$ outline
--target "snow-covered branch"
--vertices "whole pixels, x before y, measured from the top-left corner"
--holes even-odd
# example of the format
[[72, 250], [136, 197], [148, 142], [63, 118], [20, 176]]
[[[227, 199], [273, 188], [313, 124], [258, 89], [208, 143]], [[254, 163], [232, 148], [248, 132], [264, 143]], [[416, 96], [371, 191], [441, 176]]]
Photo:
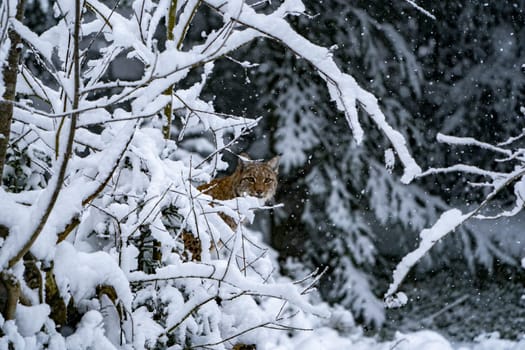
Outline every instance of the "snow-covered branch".
[[[289, 0], [270, 16], [258, 14], [250, 7], [243, 7], [236, 17], [231, 17], [234, 21], [281, 43], [300, 57], [308, 61], [326, 82], [331, 97], [336, 103], [338, 109], [344, 113], [358, 143], [361, 143], [364, 136], [364, 132], [358, 119], [358, 105], [366, 112], [391, 142], [404, 166], [403, 182], [408, 183], [421, 173], [420, 168], [410, 154], [403, 136], [389, 125], [375, 97], [360, 86], [353, 77], [342, 72], [336, 64], [327, 48], [317, 46], [298, 34], [291, 27], [281, 16], [284, 14], [305, 12], [304, 6], [300, 1]], [[205, 2], [224, 15], [232, 15], [222, 8], [220, 2], [208, 1]]]
[[404, 0], [417, 10], [422, 13], [426, 16], [434, 20], [437, 18], [428, 11], [422, 7], [418, 5], [415, 1], [411, 0]]
[[[404, 305], [407, 300], [406, 295], [398, 290], [402, 282], [412, 267], [441, 239], [471, 218], [482, 219], [495, 219], [505, 216], [514, 216], [523, 210], [525, 201], [525, 159], [524, 155], [525, 149], [521, 148], [511, 148], [510, 145], [519, 138], [515, 137], [497, 145], [493, 145], [481, 142], [473, 138], [455, 137], [438, 134], [438, 141], [452, 145], [469, 146], [476, 146], [483, 149], [508, 156], [502, 162], [511, 164], [513, 169], [506, 172], [485, 171], [474, 166], [461, 164], [439, 169], [430, 169], [422, 173], [421, 176], [451, 172], [458, 172], [467, 177], [471, 175], [480, 175], [488, 178], [483, 186], [491, 189], [482, 202], [473, 210], [463, 214], [458, 208], [445, 211], [432, 227], [421, 231], [420, 236], [421, 241], [417, 249], [406, 255], [397, 266], [393, 273], [393, 281], [385, 295], [385, 302], [388, 307], [398, 307]], [[502, 209], [491, 215], [484, 215], [480, 214], [487, 206], [499, 194], [510, 186], [514, 186], [514, 207], [510, 210]]]

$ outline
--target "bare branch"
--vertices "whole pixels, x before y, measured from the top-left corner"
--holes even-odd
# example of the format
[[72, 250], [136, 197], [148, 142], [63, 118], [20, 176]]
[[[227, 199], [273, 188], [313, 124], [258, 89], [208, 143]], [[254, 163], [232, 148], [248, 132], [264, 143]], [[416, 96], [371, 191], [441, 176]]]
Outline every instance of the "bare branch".
[[[13, 106], [10, 102], [15, 100], [18, 69], [18, 63], [20, 55], [20, 50], [18, 47], [21, 41], [21, 37], [14, 29], [9, 26], [8, 29], [8, 35], [10, 42], [10, 46], [7, 58], [7, 63], [3, 68], [3, 80], [1, 83], [6, 87], [1, 101], [0, 99], [0, 187], [2, 184], [3, 172], [5, 163], [7, 150], [9, 142], [11, 128], [11, 124], [13, 116]], [[25, 0], [18, 0], [16, 15], [16, 20], [22, 20], [24, 12], [24, 4]]]

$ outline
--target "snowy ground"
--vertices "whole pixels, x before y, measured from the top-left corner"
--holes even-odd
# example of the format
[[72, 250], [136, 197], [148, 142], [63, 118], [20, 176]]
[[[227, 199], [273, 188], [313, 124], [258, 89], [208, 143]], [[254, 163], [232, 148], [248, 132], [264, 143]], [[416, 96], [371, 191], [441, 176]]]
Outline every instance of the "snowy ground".
[[387, 323], [380, 332], [374, 331], [366, 332], [353, 326], [348, 328], [332, 323], [330, 328], [318, 328], [313, 331], [296, 333], [289, 343], [276, 345], [272, 344], [261, 349], [329, 350], [508, 350], [525, 350], [525, 305], [523, 282], [516, 274], [501, 269], [492, 275], [485, 276], [474, 282], [471, 275], [461, 272], [442, 271], [425, 279], [408, 281], [403, 287], [410, 299], [406, 307], [387, 311]]
[[455, 349], [490, 350], [525, 349], [525, 290], [523, 286], [523, 276], [505, 269], [495, 271], [492, 275], [480, 276], [476, 279], [465, 271], [443, 271], [419, 280], [408, 280], [403, 287], [410, 300], [404, 308], [387, 310], [387, 322], [378, 337], [388, 342], [358, 345], [355, 349]]
[[436, 332], [427, 330], [406, 334], [398, 332], [392, 341], [384, 342], [379, 342], [372, 338], [368, 338], [357, 335], [347, 338], [343, 338], [331, 329], [321, 329], [305, 335], [295, 344], [295, 349], [308, 350], [340, 350], [344, 349], [361, 350], [446, 350], [450, 349], [459, 350], [520, 350], [525, 349], [525, 339], [518, 341], [513, 341], [501, 339], [495, 334], [483, 335], [476, 338], [473, 342], [467, 343], [456, 343], [446, 340], [443, 336]]

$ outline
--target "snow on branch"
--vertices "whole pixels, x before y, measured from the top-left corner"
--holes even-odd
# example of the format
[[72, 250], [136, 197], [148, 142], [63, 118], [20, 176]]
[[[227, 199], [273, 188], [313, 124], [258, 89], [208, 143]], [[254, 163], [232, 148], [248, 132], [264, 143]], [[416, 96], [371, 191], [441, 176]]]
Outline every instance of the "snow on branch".
[[456, 228], [472, 215], [468, 214], [462, 214], [460, 210], [456, 209], [451, 209], [441, 215], [437, 222], [431, 228], [422, 230], [420, 234], [421, 241], [418, 248], [405, 256], [397, 266], [393, 273], [393, 281], [390, 285], [388, 290], [385, 295], [385, 303], [387, 307], [395, 307], [402, 306], [407, 300], [403, 293], [395, 294], [404, 279], [412, 267], [435, 245], [438, 241]]
[[[342, 72], [337, 66], [329, 49], [315, 45], [293, 30], [291, 26], [281, 16], [290, 12], [299, 13], [304, 11], [304, 7], [301, 2], [288, 0], [279, 9], [270, 15], [257, 14], [251, 7], [243, 7], [236, 17], [230, 17], [236, 22], [254, 30], [282, 44], [310, 63], [326, 82], [331, 97], [336, 103], [338, 109], [344, 113], [358, 143], [362, 141], [364, 133], [358, 118], [358, 106], [362, 108], [372, 119], [380, 130], [385, 134], [392, 144], [404, 166], [403, 182], [408, 183], [421, 173], [421, 169], [410, 154], [403, 136], [391, 127], [380, 108], [376, 97], [359, 86], [353, 77]], [[219, 1], [205, 1], [212, 7], [224, 15], [226, 15]]]
[[[451, 209], [443, 213], [436, 223], [430, 228], [422, 230], [420, 234], [421, 241], [418, 247], [402, 259], [393, 272], [393, 281], [385, 295], [385, 303], [387, 307], [398, 307], [404, 305], [407, 300], [406, 295], [398, 290], [402, 282], [412, 267], [441, 239], [471, 218], [482, 219], [496, 219], [502, 217], [514, 216], [523, 210], [525, 201], [525, 148], [504, 148], [512, 143], [516, 138], [512, 138], [496, 146], [479, 141], [473, 138], [456, 137], [439, 134], [438, 141], [455, 145], [476, 146], [493, 152], [505, 154], [507, 158], [499, 161], [512, 165], [513, 169], [506, 172], [497, 172], [484, 170], [474, 166], [459, 164], [444, 168], [432, 168], [424, 172], [419, 176], [427, 176], [433, 174], [456, 172], [462, 173], [466, 176], [473, 175], [486, 177], [487, 181], [483, 186], [493, 189], [474, 210], [464, 214], [458, 209]], [[502, 209], [494, 215], [481, 215], [480, 212], [505, 189], [514, 184], [514, 206], [509, 210]]]
[[162, 280], [185, 279], [207, 279], [221, 282], [236, 288], [248, 295], [259, 295], [278, 299], [285, 300], [299, 307], [303, 310], [323, 317], [328, 317], [324, 307], [317, 307], [309, 304], [301, 294], [298, 287], [292, 284], [286, 283], [272, 283], [270, 284], [252, 281], [244, 277], [239, 270], [230, 268], [222, 261], [214, 261], [206, 264], [186, 263], [177, 266], [173, 265], [158, 269], [155, 274], [145, 274], [141, 272], [134, 272], [130, 274], [129, 280], [133, 283], [137, 283], [152, 282]]
[[481, 142], [473, 138], [469, 137], [458, 137], [446, 135], [438, 133], [437, 138], [438, 142], [446, 143], [453, 145], [466, 145], [475, 146], [486, 149], [492, 151], [501, 153], [510, 156], [512, 153], [512, 151], [507, 149], [483, 142]]
[[423, 8], [417, 4], [412, 0], [404, 0], [408, 3], [422, 13], [430, 18], [434, 20], [437, 18], [428, 11]]
[[443, 168], [430, 168], [422, 173], [417, 177], [422, 177], [427, 176], [432, 174], [447, 173], [451, 173], [458, 172], [463, 173], [483, 176], [494, 179], [501, 178], [505, 178], [505, 173], [491, 171], [482, 169], [478, 167], [470, 165], [464, 164], [458, 164]]

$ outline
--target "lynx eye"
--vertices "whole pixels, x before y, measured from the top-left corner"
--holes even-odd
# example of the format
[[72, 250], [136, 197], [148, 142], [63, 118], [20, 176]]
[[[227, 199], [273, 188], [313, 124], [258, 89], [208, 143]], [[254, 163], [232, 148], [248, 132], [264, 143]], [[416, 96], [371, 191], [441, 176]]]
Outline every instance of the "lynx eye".
[[255, 183], [255, 178], [253, 177], [247, 177], [242, 180], [245, 181], [252, 183]]
[[268, 184], [274, 181], [273, 180], [272, 178], [265, 178], [264, 181], [265, 184]]

